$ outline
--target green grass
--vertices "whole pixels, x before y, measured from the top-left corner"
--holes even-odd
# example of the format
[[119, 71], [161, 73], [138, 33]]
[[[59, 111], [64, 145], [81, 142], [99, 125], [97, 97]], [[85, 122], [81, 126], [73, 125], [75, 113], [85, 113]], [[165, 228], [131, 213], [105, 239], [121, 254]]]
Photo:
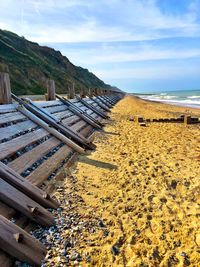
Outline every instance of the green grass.
[[11, 80], [11, 86], [14, 93], [19, 95], [34, 94], [42, 94], [46, 93], [46, 88], [45, 83], [47, 78], [55, 79], [56, 89], [58, 93], [66, 93], [68, 87], [73, 81], [75, 84], [77, 94], [81, 88], [86, 89], [90, 87], [97, 88], [104, 88], [108, 89], [113, 87], [106, 84], [92, 73], [85, 69], [75, 66], [64, 56], [60, 52], [48, 47], [40, 46], [36, 43], [31, 42], [22, 37], [20, 37], [12, 32], [0, 30], [0, 72], [9, 72]]

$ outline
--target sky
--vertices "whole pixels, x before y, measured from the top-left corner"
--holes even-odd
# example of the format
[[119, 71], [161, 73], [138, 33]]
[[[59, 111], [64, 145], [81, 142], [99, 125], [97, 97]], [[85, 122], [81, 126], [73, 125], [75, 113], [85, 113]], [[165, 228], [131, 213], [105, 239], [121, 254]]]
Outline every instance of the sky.
[[88, 69], [104, 81], [121, 89], [128, 92], [147, 92], [200, 89], [200, 0], [0, 0], [0, 28], [12, 31], [29, 40], [37, 42], [42, 45], [47, 45], [61, 51], [74, 64]]

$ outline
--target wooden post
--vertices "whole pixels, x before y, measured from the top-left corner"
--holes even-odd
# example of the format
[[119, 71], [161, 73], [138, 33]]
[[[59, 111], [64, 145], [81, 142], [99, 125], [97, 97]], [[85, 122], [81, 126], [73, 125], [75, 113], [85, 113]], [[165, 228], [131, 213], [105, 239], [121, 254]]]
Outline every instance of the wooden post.
[[99, 90], [99, 94], [100, 96], [103, 95], [103, 89], [101, 87]]
[[191, 124], [191, 116], [188, 115], [184, 117], [184, 123], [187, 124]]
[[86, 97], [86, 93], [84, 88], [81, 88], [80, 91], [80, 96], [81, 98], [85, 98]]
[[75, 97], [75, 90], [74, 83], [72, 83], [72, 85], [68, 87], [68, 92], [69, 90], [68, 97], [70, 99], [74, 99]]
[[104, 93], [104, 95], [108, 95], [108, 92], [105, 88]]
[[89, 97], [93, 97], [93, 89], [90, 87], [88, 90], [88, 95]]
[[7, 73], [0, 73], [0, 104], [8, 104], [12, 103], [11, 90], [9, 74]]
[[97, 89], [95, 87], [93, 90], [93, 96], [96, 96], [97, 94]]
[[48, 79], [47, 82], [47, 90], [46, 99], [47, 101], [51, 101], [56, 100], [55, 84], [54, 80], [50, 79]]

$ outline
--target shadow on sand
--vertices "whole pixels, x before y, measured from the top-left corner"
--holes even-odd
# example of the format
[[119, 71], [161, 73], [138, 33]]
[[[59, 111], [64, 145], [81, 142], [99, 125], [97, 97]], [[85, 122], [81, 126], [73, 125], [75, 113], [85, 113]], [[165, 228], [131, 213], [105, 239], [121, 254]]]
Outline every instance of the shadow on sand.
[[117, 165], [109, 164], [111, 163], [102, 162], [100, 161], [87, 158], [80, 158], [79, 161], [86, 164], [92, 165], [97, 167], [106, 169], [115, 170], [118, 168]]
[[99, 132], [106, 135], [118, 135], [119, 137], [120, 133], [114, 132], [110, 132], [102, 130], [97, 131]]
[[119, 135], [117, 136], [121, 135], [119, 133], [111, 132], [104, 132], [104, 134], [113, 135]]

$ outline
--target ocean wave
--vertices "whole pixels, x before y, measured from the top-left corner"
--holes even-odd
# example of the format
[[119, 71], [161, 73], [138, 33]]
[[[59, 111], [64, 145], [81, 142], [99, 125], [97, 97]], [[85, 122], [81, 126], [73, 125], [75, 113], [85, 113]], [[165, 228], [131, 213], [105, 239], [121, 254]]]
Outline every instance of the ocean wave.
[[193, 99], [198, 99], [199, 98], [200, 100], [200, 96], [198, 94], [197, 96], [193, 95], [194, 96], [189, 96], [186, 98]]
[[200, 109], [200, 96], [199, 98], [198, 96], [199, 100], [196, 98], [190, 97], [180, 99], [179, 97], [175, 96], [166, 96], [165, 98], [160, 96], [161, 95], [154, 95], [150, 96], [140, 96], [142, 99], [147, 100], [153, 101], [166, 103], [169, 104], [185, 106], [192, 107], [199, 107]]

